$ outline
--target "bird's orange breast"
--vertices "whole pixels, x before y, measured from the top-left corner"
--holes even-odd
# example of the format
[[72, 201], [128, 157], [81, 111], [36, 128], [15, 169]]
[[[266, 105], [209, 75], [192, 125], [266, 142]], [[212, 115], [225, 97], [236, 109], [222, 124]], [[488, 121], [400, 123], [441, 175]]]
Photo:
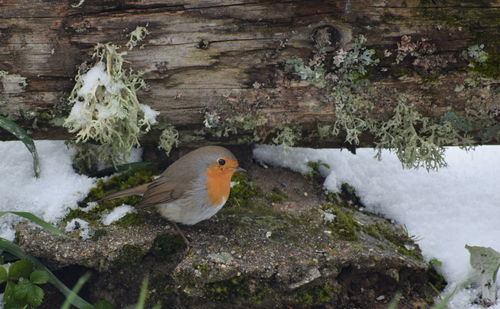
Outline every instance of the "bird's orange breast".
[[230, 184], [234, 169], [232, 168], [221, 167], [215, 164], [209, 167], [206, 171], [207, 180], [205, 184], [207, 189], [207, 200], [210, 205], [214, 206], [218, 206], [228, 199], [230, 191]]

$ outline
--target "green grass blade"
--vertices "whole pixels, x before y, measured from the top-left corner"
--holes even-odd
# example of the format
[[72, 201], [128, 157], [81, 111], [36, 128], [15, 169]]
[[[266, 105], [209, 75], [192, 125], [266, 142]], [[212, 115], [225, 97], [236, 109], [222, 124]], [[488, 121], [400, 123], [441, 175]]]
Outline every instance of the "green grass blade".
[[[19, 258], [31, 261], [36, 268], [44, 270], [49, 274], [49, 282], [59, 290], [65, 297], [69, 297], [71, 290], [62, 282], [44, 265], [34, 257], [24, 252], [15, 244], [5, 239], [0, 238], [0, 249], [4, 250], [14, 255]], [[72, 305], [80, 309], [88, 308], [88, 307], [92, 308], [92, 305], [84, 300], [78, 296], [75, 296], [74, 300], [72, 301]]]
[[81, 277], [79, 279], [71, 291], [70, 295], [67, 296], [65, 301], [61, 307], [61, 309], [70, 309], [71, 304], [72, 304], [77, 296], [77, 294], [83, 286], [89, 279], [91, 274], [90, 273], [86, 273]]
[[397, 292], [389, 304], [387, 308], [388, 309], [396, 309], [398, 308], [398, 304], [402, 296], [401, 292]]
[[148, 282], [148, 277], [145, 277], [142, 282], [141, 288], [140, 290], [139, 299], [137, 304], [136, 309], [144, 309], [145, 302], [147, 294]]
[[34, 143], [32, 139], [24, 129], [11, 120], [0, 115], [0, 127], [6, 130], [11, 133], [24, 143], [24, 144], [30, 152], [33, 158], [33, 165], [35, 176], [38, 178], [40, 174], [40, 167], [38, 154]]
[[31, 213], [27, 212], [9, 211], [0, 211], [0, 217], [6, 214], [12, 214], [20, 216], [29, 220], [38, 225], [51, 232], [55, 234], [66, 238], [70, 238], [70, 237], [49, 223], [45, 221]]

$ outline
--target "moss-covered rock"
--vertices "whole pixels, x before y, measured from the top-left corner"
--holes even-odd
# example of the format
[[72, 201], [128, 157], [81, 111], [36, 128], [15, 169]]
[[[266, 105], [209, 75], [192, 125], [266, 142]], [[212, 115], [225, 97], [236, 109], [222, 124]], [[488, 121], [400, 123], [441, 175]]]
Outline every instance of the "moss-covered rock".
[[[148, 275], [151, 283], [148, 298], [151, 305], [161, 302], [163, 306], [181, 308], [265, 308], [276, 307], [321, 308], [326, 305], [342, 308], [349, 304], [368, 309], [381, 304], [371, 295], [391, 295], [400, 289], [408, 301], [426, 301], [435, 295], [429, 284], [428, 266], [419, 255], [401, 251], [413, 245], [412, 237], [397, 234], [384, 225], [389, 223], [378, 217], [360, 212], [338, 194], [330, 203], [322, 190], [302, 176], [282, 169], [265, 169], [252, 164], [247, 175], [235, 175], [240, 184], [233, 187], [231, 203], [213, 217], [194, 226], [180, 226], [192, 244], [186, 251], [183, 241], [173, 230], [168, 228], [168, 223], [154, 214], [140, 213], [145, 224], [123, 228], [118, 225], [109, 225], [103, 234], [95, 240], [84, 241], [60, 239], [52, 235], [46, 236], [38, 231], [22, 230], [19, 234], [20, 245], [28, 252], [57, 264], [72, 264], [81, 265], [99, 270], [88, 292], [97, 299], [113, 300], [115, 306], [120, 308], [136, 301], [140, 281]], [[279, 202], [271, 202], [268, 195], [273, 192], [287, 197]], [[324, 213], [331, 213], [335, 219], [328, 222]], [[351, 193], [350, 198], [354, 199], [355, 193], [347, 186], [343, 187]]]
[[[141, 201], [141, 196], [131, 196], [109, 200], [101, 200], [106, 196], [112, 193], [152, 181], [153, 177], [153, 172], [149, 169], [137, 169], [128, 172], [110, 177], [108, 180], [98, 179], [94, 187], [90, 189], [89, 193], [86, 198], [79, 203], [79, 207], [70, 211], [63, 221], [69, 221], [72, 219], [79, 218], [89, 222], [95, 222], [101, 219], [102, 214], [124, 204], [134, 206]], [[135, 214], [129, 214], [115, 223], [124, 227], [132, 225], [138, 225], [143, 223], [139, 215]]]

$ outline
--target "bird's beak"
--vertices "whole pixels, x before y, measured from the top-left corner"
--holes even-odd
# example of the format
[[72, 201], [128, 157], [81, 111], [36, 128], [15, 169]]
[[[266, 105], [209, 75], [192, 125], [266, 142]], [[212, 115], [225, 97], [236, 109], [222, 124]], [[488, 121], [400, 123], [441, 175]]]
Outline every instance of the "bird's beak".
[[234, 168], [235, 171], [244, 172], [248, 172], [246, 170], [240, 167]]

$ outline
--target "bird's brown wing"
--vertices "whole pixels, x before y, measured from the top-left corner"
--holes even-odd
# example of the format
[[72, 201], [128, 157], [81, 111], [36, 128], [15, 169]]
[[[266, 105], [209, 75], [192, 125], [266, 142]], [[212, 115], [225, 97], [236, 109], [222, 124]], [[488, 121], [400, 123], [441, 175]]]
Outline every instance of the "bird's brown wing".
[[185, 185], [170, 182], [166, 177], [160, 177], [149, 184], [147, 189], [143, 196], [143, 198], [139, 205], [143, 207], [153, 206], [157, 204], [165, 203], [173, 201], [177, 199], [182, 196], [185, 190]]

